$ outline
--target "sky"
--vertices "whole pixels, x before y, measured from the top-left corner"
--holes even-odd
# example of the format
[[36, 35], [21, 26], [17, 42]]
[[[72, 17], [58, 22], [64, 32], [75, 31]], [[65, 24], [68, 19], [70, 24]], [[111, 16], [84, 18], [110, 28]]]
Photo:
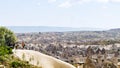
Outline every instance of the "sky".
[[48, 26], [65, 27], [73, 27], [77, 28], [84, 27], [101, 28], [120, 28], [120, 0], [0, 0], [0, 25], [5, 26]]

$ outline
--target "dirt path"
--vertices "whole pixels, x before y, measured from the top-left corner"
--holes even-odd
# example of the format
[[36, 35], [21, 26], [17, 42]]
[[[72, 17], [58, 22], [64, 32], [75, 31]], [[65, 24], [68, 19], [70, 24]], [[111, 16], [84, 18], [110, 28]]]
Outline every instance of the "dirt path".
[[14, 56], [16, 56], [22, 60], [28, 61], [29, 63], [34, 65], [39, 66], [43, 68], [76, 68], [74, 66], [68, 63], [62, 61], [55, 58], [41, 53], [36, 51], [28, 50], [13, 50]]

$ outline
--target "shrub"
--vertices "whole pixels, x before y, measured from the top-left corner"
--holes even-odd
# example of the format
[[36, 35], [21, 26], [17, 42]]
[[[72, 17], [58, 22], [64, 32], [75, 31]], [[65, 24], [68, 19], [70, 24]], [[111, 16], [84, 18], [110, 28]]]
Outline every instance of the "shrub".
[[17, 62], [13, 61], [15, 62], [13, 62], [9, 65], [13, 68], [21, 67], [21, 63]]
[[5, 59], [4, 58], [0, 56], [0, 64], [4, 64], [5, 63]]
[[10, 30], [5, 27], [0, 27], [0, 45], [6, 45], [12, 47], [13, 47], [17, 39], [14, 33]]
[[10, 47], [6, 46], [2, 46], [4, 45], [0, 46], [0, 56], [8, 54], [12, 54], [12, 49]]
[[30, 66], [27, 62], [21, 61], [14, 61], [10, 63], [10, 68], [30, 68]]

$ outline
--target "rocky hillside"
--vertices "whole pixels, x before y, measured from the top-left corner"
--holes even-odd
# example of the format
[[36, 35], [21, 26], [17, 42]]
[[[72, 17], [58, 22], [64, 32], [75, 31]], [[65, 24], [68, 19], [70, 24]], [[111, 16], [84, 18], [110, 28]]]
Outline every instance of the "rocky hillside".
[[21, 41], [25, 41], [27, 43], [41, 43], [45, 44], [48, 43], [48, 44], [56, 42], [63, 43], [77, 43], [75, 42], [83, 43], [87, 42], [91, 41], [90, 42], [107, 40], [119, 41], [120, 39], [120, 29], [110, 29], [112, 30], [102, 31], [83, 31], [69, 32], [42, 32], [36, 33], [38, 32], [34, 33], [18, 33], [16, 34], [20, 42]]

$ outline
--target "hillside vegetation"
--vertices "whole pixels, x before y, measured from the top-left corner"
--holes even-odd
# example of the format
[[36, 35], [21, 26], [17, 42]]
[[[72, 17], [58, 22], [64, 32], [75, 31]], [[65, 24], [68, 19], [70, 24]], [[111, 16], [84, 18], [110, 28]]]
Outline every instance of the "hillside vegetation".
[[39, 68], [37, 67], [36, 67], [32, 65], [31, 65], [27, 62], [26, 61], [22, 61], [16, 57], [13, 56], [12, 49], [17, 39], [16, 38], [16, 37], [13, 32], [8, 29], [4, 27], [0, 27], [0, 68], [2, 67], [9, 68]]
[[0, 65], [1, 65], [7, 68], [39, 68], [41, 67], [36, 67], [32, 65], [31, 65], [27, 62], [26, 61], [22, 61], [18, 58], [13, 56], [12, 51], [12, 49], [10, 47], [6, 46], [2, 46], [4, 45], [0, 46]]

